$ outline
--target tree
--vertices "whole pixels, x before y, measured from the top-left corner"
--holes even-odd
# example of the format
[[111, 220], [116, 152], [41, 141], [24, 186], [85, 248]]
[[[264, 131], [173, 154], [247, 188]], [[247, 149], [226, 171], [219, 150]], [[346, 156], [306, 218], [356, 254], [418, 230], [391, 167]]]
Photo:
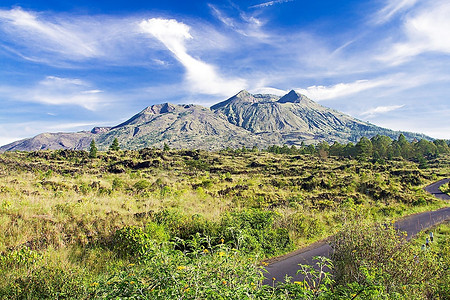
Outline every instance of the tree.
[[97, 152], [98, 150], [96, 146], [95, 141], [93, 138], [90, 144], [89, 155], [90, 158], [96, 158], [97, 156]]
[[411, 158], [412, 153], [412, 148], [411, 144], [407, 141], [406, 137], [402, 134], [400, 134], [398, 138], [397, 143], [400, 148], [400, 152], [401, 156], [405, 159], [407, 159]]
[[163, 150], [164, 151], [169, 151], [170, 149], [169, 145], [166, 143], [164, 143]]
[[350, 143], [346, 144], [343, 150], [344, 155], [348, 157], [354, 158], [356, 155], [356, 148], [352, 142], [348, 142]]
[[418, 142], [414, 144], [413, 149], [415, 153], [416, 156], [428, 157], [432, 157], [436, 155], [438, 152], [437, 146], [432, 142], [423, 139]]
[[329, 150], [329, 154], [332, 156], [337, 156], [339, 157], [344, 155], [344, 145], [340, 144], [340, 143], [336, 141], [330, 146]]
[[382, 135], [377, 135], [373, 137], [372, 136], [371, 140], [373, 148], [373, 152], [374, 156], [378, 155], [379, 158], [386, 158], [388, 157], [390, 152], [392, 152], [391, 146], [392, 144], [392, 140], [390, 137]]
[[450, 151], [450, 150], [445, 140], [439, 139], [437, 140], [435, 140], [434, 143], [436, 145], [438, 153], [440, 154], [445, 153], [449, 153]]
[[361, 137], [360, 141], [356, 144], [356, 154], [359, 159], [364, 160], [369, 159], [367, 158], [372, 157], [373, 152], [373, 149], [372, 142], [366, 137]]
[[116, 138], [115, 137], [112, 143], [109, 148], [109, 150], [113, 151], [117, 151], [120, 150], [119, 143], [118, 144], [118, 139]]

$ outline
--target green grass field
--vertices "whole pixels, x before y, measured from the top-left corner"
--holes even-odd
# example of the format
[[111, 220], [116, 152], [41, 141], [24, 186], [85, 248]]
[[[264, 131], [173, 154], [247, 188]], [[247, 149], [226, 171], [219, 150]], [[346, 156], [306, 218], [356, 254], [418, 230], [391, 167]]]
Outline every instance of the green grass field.
[[261, 287], [263, 259], [282, 254], [334, 234], [356, 222], [373, 223], [395, 219], [408, 214], [440, 208], [449, 205], [422, 191], [424, 186], [450, 174], [450, 155], [442, 155], [427, 162], [428, 168], [420, 168], [418, 163], [400, 159], [373, 162], [328, 156], [276, 154], [263, 152], [172, 150], [168, 151], [145, 149], [138, 151], [121, 151], [99, 152], [97, 158], [90, 159], [87, 152], [66, 150], [4, 153], [0, 157], [0, 298], [7, 299], [105, 298], [156, 299], [283, 299], [297, 294], [289, 294], [290, 284], [280, 289]]

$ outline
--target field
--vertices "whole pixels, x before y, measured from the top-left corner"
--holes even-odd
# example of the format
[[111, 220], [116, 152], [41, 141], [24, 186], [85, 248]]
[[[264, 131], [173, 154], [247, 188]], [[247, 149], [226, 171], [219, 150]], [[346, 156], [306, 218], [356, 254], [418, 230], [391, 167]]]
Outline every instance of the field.
[[[0, 157], [0, 297], [5, 299], [82, 298], [183, 299], [278, 299], [303, 295], [311, 298], [334, 294], [338, 295], [338, 290], [314, 290], [292, 283], [277, 287], [260, 286], [264, 270], [263, 259], [283, 254], [349, 228], [355, 224], [371, 224], [395, 219], [407, 214], [440, 208], [449, 205], [422, 191], [424, 186], [450, 174], [450, 155], [441, 154], [424, 162], [397, 158], [373, 161], [318, 154], [278, 154], [256, 150], [227, 150], [212, 152], [194, 150], [145, 149], [137, 151], [116, 151], [100, 152], [92, 159], [88, 152], [66, 150], [4, 153]], [[448, 289], [438, 290], [427, 285], [426, 291], [441, 297], [448, 293]], [[448, 256], [448, 234], [447, 244], [435, 251]], [[416, 288], [409, 286], [406, 290], [415, 292]], [[330, 281], [321, 286], [334, 286]], [[387, 293], [380, 287], [378, 293]], [[445, 270], [440, 264], [438, 270]]]

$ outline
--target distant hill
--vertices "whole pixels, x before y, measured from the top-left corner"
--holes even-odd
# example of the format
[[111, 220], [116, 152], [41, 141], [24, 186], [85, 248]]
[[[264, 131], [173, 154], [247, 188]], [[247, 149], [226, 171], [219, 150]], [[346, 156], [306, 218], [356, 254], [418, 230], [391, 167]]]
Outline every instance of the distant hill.
[[73, 133], [45, 133], [0, 147], [0, 152], [17, 150], [26, 151], [49, 149], [87, 149], [91, 140], [94, 138], [99, 149], [106, 149], [116, 137], [122, 149], [137, 149], [147, 147], [161, 147], [166, 143], [172, 148], [180, 148], [216, 150], [228, 147], [235, 148], [256, 146], [262, 148], [277, 144], [299, 145], [303, 142], [307, 144], [325, 141], [331, 143], [335, 141], [342, 143], [357, 142], [362, 136], [371, 137], [377, 134], [389, 136], [395, 140], [401, 132], [408, 140], [432, 139], [422, 134], [395, 131], [382, 128], [320, 105], [295, 91], [291, 91], [283, 97], [267, 94], [259, 94], [253, 95], [246, 91], [242, 91], [234, 96], [209, 108], [198, 105], [178, 105], [167, 103], [149, 106], [125, 122], [113, 127], [96, 127], [91, 130]]

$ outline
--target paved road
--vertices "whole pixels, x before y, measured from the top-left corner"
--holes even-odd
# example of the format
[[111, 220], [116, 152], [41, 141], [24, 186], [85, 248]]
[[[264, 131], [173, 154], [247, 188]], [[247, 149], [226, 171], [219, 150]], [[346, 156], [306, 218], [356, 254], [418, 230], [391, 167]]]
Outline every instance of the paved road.
[[450, 200], [450, 196], [440, 191], [439, 188], [440, 186], [449, 182], [450, 180], [450, 178], [447, 178], [434, 183], [426, 187], [425, 188], [426, 191], [432, 194], [436, 197], [440, 199], [446, 200]]
[[[293, 277], [293, 281], [299, 281], [303, 280], [303, 276], [300, 274], [296, 274], [298, 268], [298, 264], [308, 264], [313, 265], [313, 256], [321, 256], [330, 257], [332, 249], [326, 240], [311, 245], [307, 248], [301, 249], [280, 258], [267, 266], [266, 269], [269, 272], [265, 274], [264, 284], [272, 285], [274, 283], [272, 278], [283, 281], [286, 275]], [[435, 211], [420, 213], [403, 218], [395, 223], [395, 227], [408, 233], [408, 238], [410, 238], [424, 229], [428, 228], [445, 220], [450, 219], [450, 207], [446, 207]], [[450, 181], [450, 178], [435, 182], [424, 189], [440, 199], [450, 199], [448, 195], [444, 194], [439, 190], [439, 186], [449, 181]]]

